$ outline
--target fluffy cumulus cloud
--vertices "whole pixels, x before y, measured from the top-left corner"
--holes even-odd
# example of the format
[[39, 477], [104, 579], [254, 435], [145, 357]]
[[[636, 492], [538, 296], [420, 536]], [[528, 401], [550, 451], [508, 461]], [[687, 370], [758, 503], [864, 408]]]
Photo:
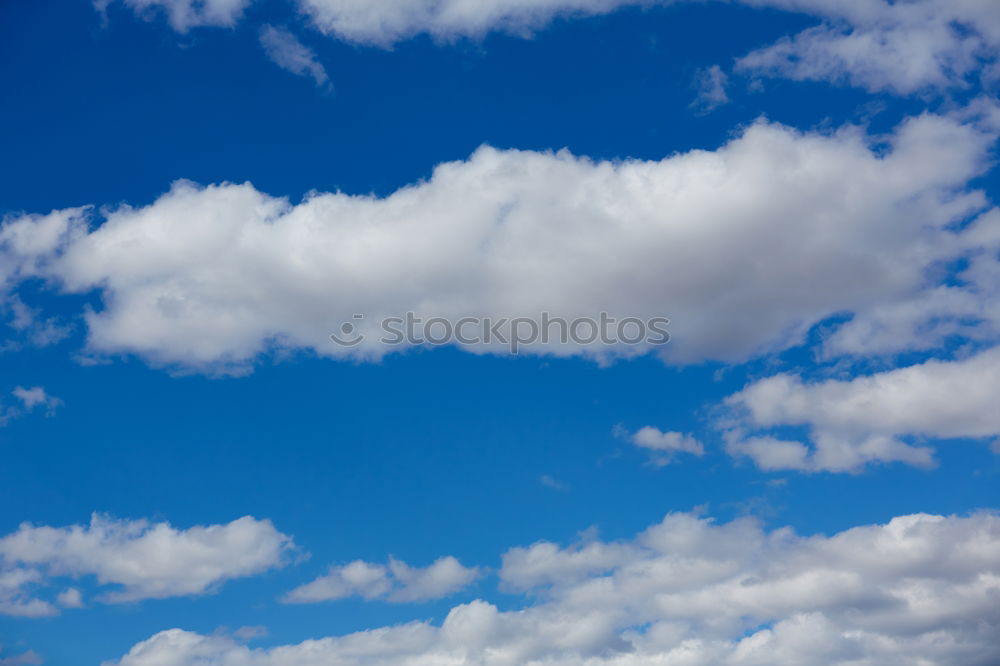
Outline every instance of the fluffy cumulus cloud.
[[692, 435], [674, 431], [665, 432], [651, 426], [646, 426], [631, 434], [623, 433], [616, 428], [617, 435], [624, 436], [634, 445], [651, 452], [653, 462], [658, 465], [665, 465], [670, 463], [675, 455], [679, 453], [687, 453], [701, 457], [704, 453], [704, 445]]
[[204, 27], [233, 27], [241, 19], [245, 10], [252, 0], [94, 0], [95, 7], [103, 13], [112, 4], [119, 3], [130, 9], [139, 16], [147, 19], [164, 14], [172, 29], [183, 33], [193, 28]]
[[[293, 545], [290, 538], [277, 531], [269, 521], [245, 517], [223, 525], [196, 526], [181, 531], [166, 523], [150, 523], [144, 520], [120, 521], [95, 515], [88, 526], [77, 525], [59, 528], [24, 524], [16, 531], [0, 538], [0, 613], [24, 616], [52, 615], [57, 612], [55, 605], [32, 595], [55, 578], [94, 576], [99, 584], [115, 586], [102, 595], [102, 600], [113, 603], [202, 594], [210, 591], [226, 580], [260, 573], [272, 568], [283, 566]], [[57, 604], [69, 608], [82, 606], [83, 599], [79, 590], [70, 587], [57, 595]]]
[[824, 17], [823, 23], [745, 56], [736, 65], [741, 70], [802, 80], [820, 80], [847, 83], [870, 90], [909, 94], [935, 88], [967, 87], [971, 76], [983, 74], [989, 79], [994, 77], [997, 51], [1000, 46], [1000, 7], [992, 0], [837, 0], [744, 0], [747, 4], [785, 9]]
[[[382, 198], [318, 192], [297, 204], [263, 194], [249, 184], [201, 187], [182, 181], [150, 205], [109, 210], [101, 224], [88, 228], [88, 208], [10, 219], [0, 232], [7, 280], [40, 277], [68, 292], [101, 292], [104, 308], [86, 313], [90, 352], [137, 354], [155, 363], [204, 368], [245, 364], [269, 349], [307, 349], [324, 356], [367, 358], [402, 348], [386, 345], [379, 321], [412, 311], [421, 317], [539, 318], [541, 311], [563, 317], [670, 318], [671, 343], [655, 347], [671, 362], [734, 361], [799, 344], [810, 327], [835, 313], [866, 311], [920, 295], [930, 269], [977, 249], [985, 234], [958, 224], [986, 206], [985, 197], [967, 184], [984, 170], [993, 135], [964, 117], [925, 115], [904, 122], [887, 140], [888, 150], [875, 151], [862, 131], [851, 126], [832, 133], [805, 133], [761, 120], [716, 151], [694, 151], [654, 161], [596, 162], [569, 154], [481, 148], [467, 160], [439, 165], [429, 179]], [[563, 343], [553, 339], [521, 345], [522, 352], [606, 357], [648, 352], [654, 344]], [[351, 321], [364, 340], [353, 346], [334, 344], [329, 336]], [[467, 347], [478, 352], [507, 350], [495, 341]]]
[[310, 77], [320, 87], [329, 85], [329, 77], [324, 67], [319, 61], [315, 53], [307, 47], [293, 34], [287, 30], [269, 25], [265, 25], [260, 31], [259, 40], [267, 55], [273, 62], [283, 69], [297, 75]]
[[500, 576], [509, 586], [537, 594], [537, 602], [522, 610], [502, 611], [482, 600], [454, 607], [440, 626], [419, 622], [266, 649], [253, 649], [223, 636], [205, 636], [179, 629], [166, 630], [138, 644], [115, 664], [122, 666], [222, 663], [232, 666], [332, 666], [336, 664], [411, 666], [477, 664], [483, 666], [652, 666], [844, 666], [919, 665], [938, 666], [989, 666], [1000, 658], [1000, 517], [986, 513], [960, 518], [919, 515], [899, 517], [886, 524], [856, 528], [831, 536], [800, 537], [787, 528], [768, 532], [749, 519], [721, 525], [685, 514], [671, 516], [629, 541], [562, 548], [545, 542], [507, 553]]
[[358, 560], [342, 566], [332, 566], [327, 574], [289, 592], [283, 599], [286, 603], [311, 603], [335, 600], [357, 595], [367, 599], [382, 599], [397, 603], [426, 601], [446, 597], [466, 587], [479, 577], [480, 571], [474, 567], [465, 567], [454, 557], [444, 556], [425, 568], [412, 567], [399, 560], [391, 558], [387, 566]]
[[[757, 381], [725, 401], [735, 414], [722, 422], [729, 428], [726, 436], [730, 453], [748, 456], [764, 469], [851, 471], [875, 461], [897, 461], [926, 466], [933, 464], [933, 449], [903, 441], [908, 437], [955, 438], [992, 438], [1000, 434], [1000, 412], [994, 408], [1000, 385], [1000, 348], [995, 348], [958, 361], [930, 360], [921, 364], [846, 380], [831, 380], [809, 383], [792, 374], [782, 374]], [[812, 446], [773, 434], [773, 428], [808, 426]]]

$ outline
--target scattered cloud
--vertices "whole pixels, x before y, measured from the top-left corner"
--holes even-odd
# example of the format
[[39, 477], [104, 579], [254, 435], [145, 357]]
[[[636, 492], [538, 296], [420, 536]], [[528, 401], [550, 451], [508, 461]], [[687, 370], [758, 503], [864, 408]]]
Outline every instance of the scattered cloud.
[[895, 518], [886, 524], [858, 527], [830, 536], [801, 537], [788, 528], [767, 531], [751, 518], [720, 525], [688, 514], [674, 514], [628, 541], [574, 546], [567, 550], [545, 542], [507, 553], [500, 576], [509, 586], [534, 591], [540, 601], [520, 610], [502, 611], [482, 600], [454, 607], [440, 626], [417, 622], [267, 649], [250, 649], [224, 636], [206, 636], [178, 629], [165, 630], [136, 645], [115, 664], [129, 666], [190, 662], [195, 659], [234, 666], [344, 663], [385, 666], [474, 663], [489, 666], [520, 664], [635, 666], [682, 664], [689, 666], [876, 666], [880, 664], [934, 663], [940, 666], [985, 666], [1000, 660], [1000, 516], [984, 513], [963, 518], [919, 514]]
[[237, 24], [252, 0], [94, 0], [94, 7], [104, 15], [109, 6], [118, 2], [131, 10], [142, 19], [149, 20], [159, 15], [165, 15], [170, 26], [178, 32], [183, 33], [197, 27], [232, 27]]
[[[724, 401], [732, 413], [719, 424], [727, 430], [728, 451], [734, 455], [750, 457], [762, 469], [795, 469], [805, 471], [855, 471], [872, 462], [901, 462], [924, 467], [933, 465], [933, 449], [905, 442], [903, 437], [938, 438], [989, 438], [1000, 435], [1000, 412], [993, 408], [1000, 385], [1000, 348], [995, 348], [958, 361], [930, 360], [920, 364], [846, 380], [831, 380], [809, 383], [790, 373], [760, 379]], [[812, 447], [798, 440], [777, 437], [768, 430], [790, 426], [808, 426]]]
[[267, 628], [263, 626], [256, 625], [254, 626], [242, 626], [233, 631], [233, 636], [240, 640], [247, 642], [253, 640], [267, 636], [269, 632]]
[[775, 7], [822, 17], [825, 22], [749, 54], [737, 62], [737, 70], [759, 75], [850, 84], [875, 92], [889, 92], [906, 95], [937, 89], [967, 88], [971, 76], [987, 72], [1000, 46], [1000, 15], [990, 0], [911, 0], [903, 3], [886, 0], [848, 0], [841, 2], [822, 0], [744, 0], [747, 4]]
[[[197, 526], [181, 531], [165, 523], [151, 523], [144, 520], [120, 521], [94, 514], [88, 526], [77, 525], [60, 528], [22, 524], [17, 531], [0, 538], [0, 613], [25, 616], [53, 615], [58, 611], [53, 604], [28, 595], [31, 591], [61, 577], [95, 576], [98, 584], [115, 586], [99, 597], [103, 602], [114, 603], [203, 594], [211, 591], [226, 580], [258, 574], [286, 563], [286, 556], [294, 546], [290, 538], [276, 530], [269, 521], [245, 517], [224, 525]], [[76, 607], [83, 603], [79, 591], [71, 588], [58, 595], [57, 602], [64, 607]]]
[[57, 596], [57, 601], [58, 605], [64, 608], [71, 608], [75, 609], [84, 607], [82, 595], [78, 589], [74, 588], [68, 588]]
[[12, 656], [3, 656], [3, 646], [0, 646], [0, 666], [39, 666], [44, 663], [40, 655], [31, 650]]
[[696, 98], [691, 106], [696, 112], [707, 113], [728, 103], [729, 99], [726, 89], [728, 82], [728, 76], [717, 64], [708, 68], [699, 71], [695, 83], [698, 93]]
[[444, 556], [425, 568], [412, 567], [391, 557], [387, 565], [376, 564], [358, 560], [342, 566], [332, 566], [327, 574], [289, 592], [282, 600], [286, 603], [313, 603], [357, 596], [370, 600], [379, 599], [397, 603], [418, 602], [442, 598], [451, 595], [468, 586], [481, 575], [477, 567], [465, 567], [454, 557]]
[[539, 482], [543, 485], [554, 490], [565, 492], [569, 491], [569, 485], [547, 474], [543, 474], [539, 479]]
[[0, 404], [0, 426], [6, 425], [12, 420], [23, 416], [40, 408], [44, 409], [46, 416], [52, 416], [58, 407], [63, 406], [63, 401], [47, 393], [44, 388], [38, 386], [27, 388], [18, 386], [10, 392], [17, 404]]
[[38, 407], [43, 406], [50, 412], [62, 404], [61, 400], [50, 395], [41, 387], [38, 386], [28, 389], [18, 386], [12, 391], [12, 395], [21, 402], [25, 410], [31, 411]]
[[[842, 0], [737, 0], [738, 4], [805, 14], [820, 18], [822, 23], [749, 53], [736, 62], [736, 71], [752, 75], [848, 84], [876, 92], [888, 92], [902, 95], [967, 88], [974, 81], [994, 85], [1000, 65], [995, 54], [1000, 46], [1000, 21], [991, 0]], [[368, 0], [297, 0], [298, 9], [319, 31], [344, 41], [386, 47], [423, 33], [445, 43], [461, 38], [481, 38], [494, 31], [527, 37], [560, 17], [582, 18], [608, 14], [624, 8], [677, 5], [691, 0], [490, 0], [396, 0], [387, 3]], [[251, 0], [94, 0], [95, 7], [102, 12], [117, 1], [145, 20], [163, 14], [173, 29], [182, 33], [196, 27], [213, 26], [232, 27], [240, 20]], [[265, 47], [281, 67], [325, 81], [325, 73], [309, 52], [290, 33], [268, 33], [275, 45]], [[700, 77], [701, 94], [695, 106], [706, 112], [726, 102], [725, 74], [718, 66], [705, 70]]]
[[72, 327], [62, 322], [56, 317], [43, 317], [40, 310], [31, 307], [24, 303], [18, 295], [14, 294], [7, 299], [11, 317], [8, 324], [21, 338], [34, 347], [46, 347], [57, 343], [68, 337], [72, 331]]
[[646, 426], [631, 434], [622, 433], [633, 445], [651, 452], [653, 461], [656, 465], [661, 466], [669, 464], [677, 453], [688, 453], [699, 457], [704, 455], [704, 445], [690, 434], [672, 431], [664, 432], [652, 426]]
[[543, 27], [559, 16], [592, 16], [610, 13], [624, 6], [636, 6], [652, 4], [649, 0], [520, 0], [513, 2], [502, 0], [480, 0], [474, 3], [463, 0], [397, 0], [387, 3], [375, 3], [368, 0], [297, 0], [301, 11], [310, 18], [315, 27], [325, 33], [346, 41], [386, 47], [419, 34], [429, 34], [437, 40], [448, 41], [463, 37], [480, 38], [491, 32], [503, 32], [525, 35]]
[[260, 31], [259, 40], [269, 59], [281, 68], [294, 74], [312, 78], [318, 87], [327, 87], [330, 83], [328, 75], [323, 65], [319, 62], [315, 53], [303, 44], [294, 34], [283, 28], [279, 28], [266, 24]]

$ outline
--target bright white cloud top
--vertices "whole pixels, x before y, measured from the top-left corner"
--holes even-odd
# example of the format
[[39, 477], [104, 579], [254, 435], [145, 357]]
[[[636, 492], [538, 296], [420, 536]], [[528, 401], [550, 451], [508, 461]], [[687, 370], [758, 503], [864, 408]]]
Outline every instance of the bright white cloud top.
[[[992, 133], [957, 116], [924, 115], [905, 122], [887, 139], [889, 150], [877, 153], [861, 130], [850, 126], [831, 133], [804, 133], [761, 120], [718, 150], [689, 152], [657, 161], [596, 162], [569, 154], [482, 148], [467, 160], [439, 165], [431, 178], [382, 198], [318, 192], [297, 204], [263, 194], [249, 184], [201, 187], [181, 181], [150, 206], [110, 209], [101, 225], [92, 227], [89, 209], [77, 208], [9, 220], [0, 232], [7, 282], [38, 276], [68, 292], [100, 291], [106, 307], [86, 314], [90, 352], [137, 354], [154, 363], [205, 369], [243, 366], [270, 349], [305, 349], [322, 356], [371, 358], [399, 349], [381, 344], [380, 320], [412, 311], [423, 317], [538, 317], [543, 310], [568, 319], [607, 312], [619, 319], [670, 317], [672, 341], [660, 350], [668, 362], [737, 361], [800, 344], [809, 328], [834, 314], [869, 311], [907, 301], [923, 292], [929, 268], [982, 251], [984, 239], [997, 247], [996, 216], [964, 231], [956, 225], [986, 208], [985, 197], [967, 184], [985, 169]], [[649, 352], [645, 346], [538, 343], [523, 346], [525, 352], [603, 357]], [[365, 341], [353, 347], [336, 346], [327, 336], [360, 312]], [[477, 344], [471, 351], [499, 351]]]
[[[0, 613], [25, 616], [54, 615], [58, 610], [52, 603], [31, 596], [32, 589], [55, 578], [94, 576], [100, 586], [114, 586], [102, 593], [100, 601], [115, 603], [203, 594], [212, 591], [226, 580], [258, 574], [285, 564], [294, 545], [290, 538], [276, 530], [270, 521], [244, 517], [223, 525], [197, 526], [182, 530], [165, 523], [153, 523], [143, 520], [116, 520], [94, 514], [89, 524], [57, 528], [24, 524], [15, 532], [0, 538]], [[65, 608], [79, 606], [83, 601], [78, 593], [64, 591], [58, 599]]]
[[331, 666], [335, 664], [414, 666], [474, 664], [485, 666], [541, 665], [688, 666], [871, 666], [930, 663], [946, 666], [986, 666], [1000, 660], [1000, 604], [1000, 518], [985, 513], [963, 518], [915, 515], [896, 518], [887, 524], [855, 528], [829, 537], [799, 537], [787, 528], [766, 532], [750, 519], [721, 525], [686, 514], [673, 514], [628, 542], [591, 544], [563, 549], [545, 542], [509, 553], [500, 575], [510, 586], [536, 590], [540, 602], [523, 610], [503, 612], [482, 600], [454, 607], [440, 626], [419, 622], [266, 649], [252, 649], [231, 638], [170, 629], [137, 644], [115, 664], [122, 666], [154, 666], [213, 663], [235, 666]]

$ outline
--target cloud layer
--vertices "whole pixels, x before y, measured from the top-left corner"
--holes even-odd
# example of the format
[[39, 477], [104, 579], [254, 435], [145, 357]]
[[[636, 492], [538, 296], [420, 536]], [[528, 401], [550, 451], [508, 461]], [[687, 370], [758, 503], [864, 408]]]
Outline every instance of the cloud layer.
[[766, 532], [749, 519], [723, 525], [677, 513], [628, 542], [591, 544], [564, 549], [545, 542], [507, 554], [500, 577], [514, 588], [536, 590], [539, 602], [522, 610], [504, 612], [481, 600], [454, 607], [440, 626], [419, 622], [267, 649], [251, 649], [227, 637], [205, 636], [177, 629], [162, 632], [138, 644], [115, 664], [122, 666], [182, 665], [196, 661], [234, 666], [330, 666], [334, 664], [413, 666], [476, 664], [482, 666], [652, 666], [870, 666], [931, 664], [937, 666], [989, 666], [1000, 657], [1000, 517], [983, 513], [964, 518], [914, 515], [825, 537], [799, 537], [787, 528]]

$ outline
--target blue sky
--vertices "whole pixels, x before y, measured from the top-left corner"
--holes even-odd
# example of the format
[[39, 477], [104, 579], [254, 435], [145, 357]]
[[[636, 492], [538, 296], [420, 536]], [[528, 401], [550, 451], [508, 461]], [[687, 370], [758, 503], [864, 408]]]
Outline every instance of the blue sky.
[[[610, 0], [401, 0], [383, 5], [355, 0], [118, 0], [107, 2], [7, 2], [0, 11], [0, 216], [0, 394], [0, 666], [51, 664], [284, 666], [462, 664], [995, 664], [1000, 662], [1000, 425], [994, 405], [1000, 368], [1000, 233], [994, 148], [1000, 125], [996, 91], [1000, 15], [988, 1], [633, 2]], [[522, 353], [476, 344], [386, 346], [375, 338], [377, 321], [409, 312], [454, 321], [462, 317], [670, 318], [669, 344], [527, 344]], [[328, 336], [362, 313], [363, 343], [342, 348]]]

